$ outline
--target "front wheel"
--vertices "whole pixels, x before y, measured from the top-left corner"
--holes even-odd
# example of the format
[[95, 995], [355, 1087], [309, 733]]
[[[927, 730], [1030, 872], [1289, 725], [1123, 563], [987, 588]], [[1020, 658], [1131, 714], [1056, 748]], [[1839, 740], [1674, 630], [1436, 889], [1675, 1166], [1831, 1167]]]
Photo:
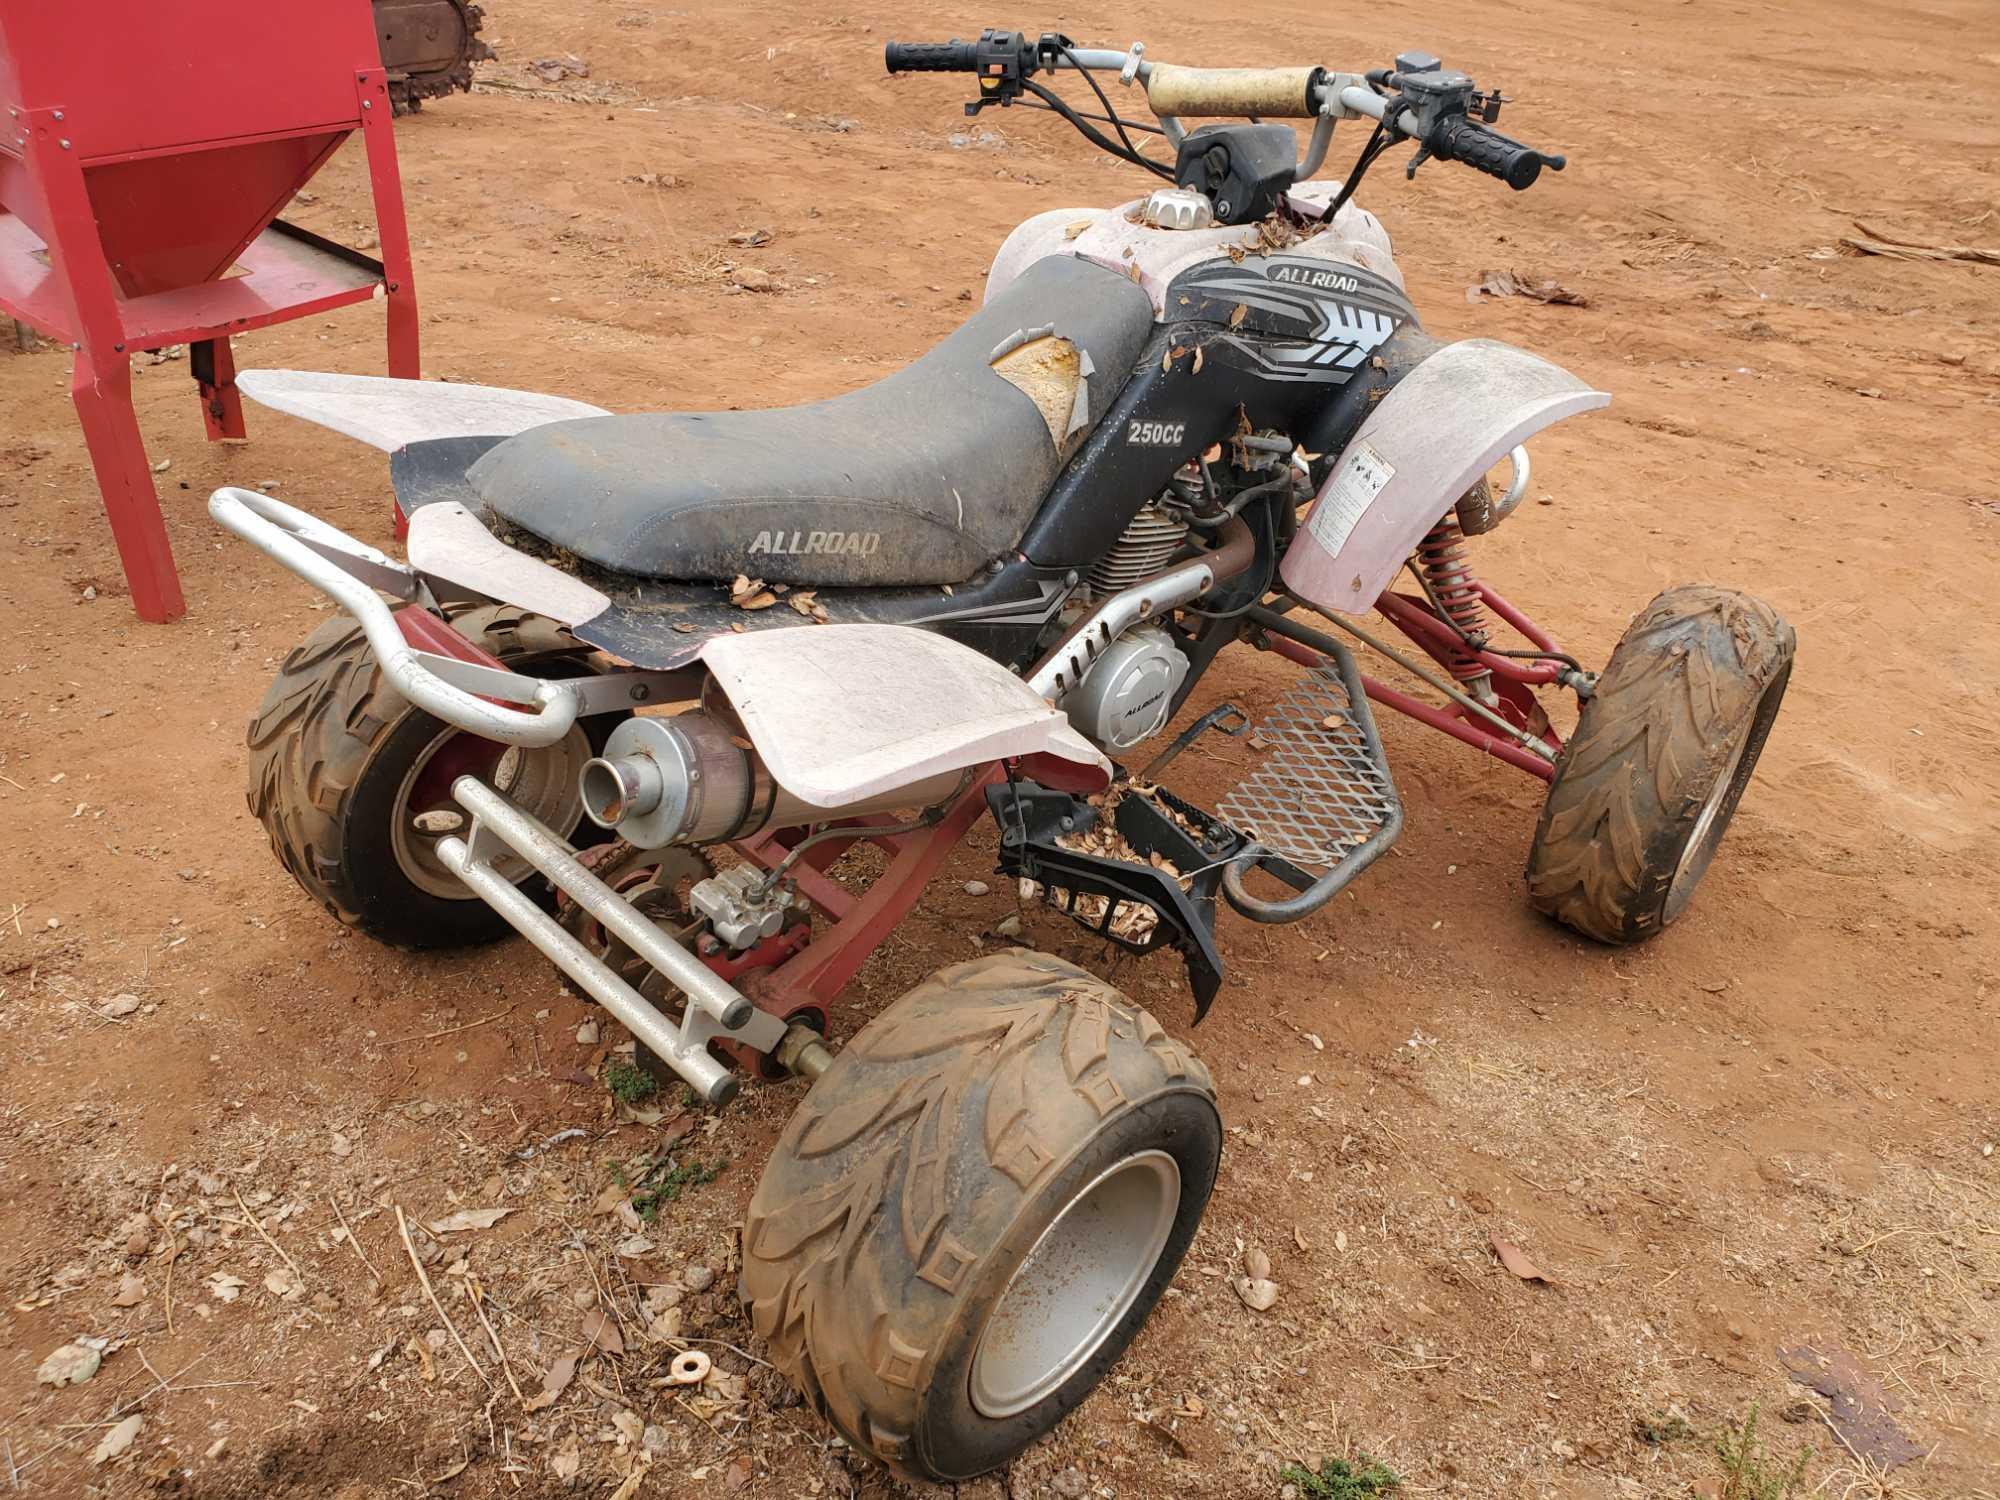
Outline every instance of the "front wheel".
[[[563, 837], [596, 829], [584, 821], [578, 776], [616, 720], [610, 715], [575, 725], [562, 741], [540, 749], [509, 747], [456, 729], [408, 703], [387, 681], [360, 627], [345, 616], [323, 624], [285, 659], [249, 727], [248, 804], [263, 824], [280, 861], [303, 889], [342, 921], [383, 942], [416, 949], [490, 942], [512, 929], [443, 864], [436, 845], [465, 822], [449, 790], [458, 775], [470, 773], [487, 782]], [[585, 650], [552, 621], [509, 607], [486, 605], [452, 611], [452, 626], [517, 672], [544, 678], [586, 673]], [[553, 899], [547, 883], [516, 857], [503, 869], [544, 903]]]
[[1535, 908], [1600, 941], [1627, 944], [1649, 937], [1674, 921], [1685, 909], [1714, 855], [1751, 776], [1787, 687], [1795, 650], [1795, 631], [1772, 608], [1750, 595], [1693, 584], [1661, 593], [1636, 617], [1613, 652], [1562, 758], [1538, 824], [1526, 871]]
[[1001, 1466], [1051, 1429], [1103, 1379], [1167, 1288], [1197, 1228], [1214, 1183], [1222, 1136], [1210, 1074], [1145, 1011], [1085, 971], [1045, 955], [1017, 950], [952, 966], [911, 991], [863, 1028], [817, 1081], [780, 1137], [745, 1218], [740, 1291], [774, 1361], [852, 1444], [906, 1477], [952, 1483]]

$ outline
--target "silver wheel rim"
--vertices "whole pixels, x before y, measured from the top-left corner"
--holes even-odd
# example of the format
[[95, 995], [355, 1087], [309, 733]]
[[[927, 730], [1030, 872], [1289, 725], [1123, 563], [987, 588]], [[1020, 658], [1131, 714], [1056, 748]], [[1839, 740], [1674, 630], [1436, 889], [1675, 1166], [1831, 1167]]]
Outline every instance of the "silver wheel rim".
[[[575, 726], [558, 744], [538, 749], [507, 747], [495, 767], [489, 784], [561, 836], [568, 837], [583, 817], [579, 780], [582, 765], [593, 753], [583, 729]], [[420, 827], [436, 809], [411, 811], [410, 800], [419, 780], [437, 752], [462, 731], [450, 730], [435, 738], [408, 768], [396, 794], [391, 845], [400, 870], [411, 883], [429, 895], [448, 900], [479, 899], [438, 857], [436, 844], [446, 835], [464, 833], [464, 821], [439, 820]], [[493, 863], [497, 872], [516, 884], [532, 872], [528, 863], [512, 854]]]
[[1719, 833], [1715, 826], [1721, 809], [1728, 797], [1753, 734], [1746, 729], [1703, 803], [1690, 835], [1680, 854], [1668, 893], [1663, 914], [1664, 921], [1672, 921], [1686, 906], [1706, 869]]
[[1020, 1413], [1054, 1393], [1098, 1351], [1136, 1303], [1158, 1263], [1179, 1211], [1182, 1183], [1177, 1161], [1164, 1151], [1150, 1150], [1119, 1160], [1078, 1192], [1042, 1233], [1008, 1281], [980, 1333], [970, 1370], [970, 1398], [980, 1414], [996, 1420]]

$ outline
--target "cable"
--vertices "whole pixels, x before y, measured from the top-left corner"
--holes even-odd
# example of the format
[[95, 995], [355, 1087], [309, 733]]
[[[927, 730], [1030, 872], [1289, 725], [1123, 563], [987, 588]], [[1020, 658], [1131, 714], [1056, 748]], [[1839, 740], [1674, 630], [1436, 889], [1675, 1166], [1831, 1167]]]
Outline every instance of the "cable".
[[[1137, 130], [1159, 136], [1167, 134], [1164, 128], [1135, 121], [1125, 121], [1119, 118], [1092, 114], [1072, 110], [1076, 118], [1123, 125], [1126, 130]], [[1056, 113], [1050, 106], [1027, 100], [1016, 100], [1014, 106]]]
[[1387, 118], [1376, 122], [1375, 127], [1339, 192], [1321, 216], [1321, 223], [1332, 223], [1339, 210], [1349, 201], [1366, 172], [1377, 157], [1393, 143], [1386, 133]]
[[1090, 71], [1083, 67], [1072, 48], [1065, 44], [1060, 49], [1076, 71], [1080, 73], [1097, 97], [1109, 120], [1117, 130], [1121, 141], [1130, 153], [1138, 155], [1137, 149], [1127, 133], [1126, 126], [1111, 104], [1107, 96]]
[[1171, 169], [1142, 155], [1134, 148], [1120, 145], [1089, 124], [1065, 101], [1048, 89], [1030, 79], [1023, 79], [1023, 87], [1033, 93], [1075, 128], [1090, 142], [1113, 156], [1150, 171], [1169, 181], [1175, 180]]

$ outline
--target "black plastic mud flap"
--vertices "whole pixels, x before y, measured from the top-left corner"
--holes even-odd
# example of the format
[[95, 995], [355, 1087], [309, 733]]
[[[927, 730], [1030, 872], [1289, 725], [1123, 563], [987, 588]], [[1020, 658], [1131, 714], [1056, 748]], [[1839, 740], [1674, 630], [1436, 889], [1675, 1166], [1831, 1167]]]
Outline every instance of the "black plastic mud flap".
[[[1199, 1024], [1220, 989], [1224, 970], [1214, 939], [1216, 895], [1223, 865], [1245, 844], [1241, 834], [1157, 786], [1138, 791], [1127, 785], [1110, 814], [1117, 831], [1136, 853], [1149, 860], [1156, 853], [1180, 873], [1178, 878], [1151, 864], [1111, 858], [1065, 847], [1058, 840], [1091, 833], [1103, 814], [1083, 799], [1016, 779], [990, 787], [985, 795], [1000, 830], [999, 873], [1038, 882], [1043, 899], [1091, 932], [1139, 955], [1170, 945], [1179, 949], [1186, 963]], [[1114, 930], [1122, 911], [1135, 906], [1151, 909], [1158, 920], [1138, 938]], [[1083, 910], [1085, 896], [1103, 899], [1102, 912]]]

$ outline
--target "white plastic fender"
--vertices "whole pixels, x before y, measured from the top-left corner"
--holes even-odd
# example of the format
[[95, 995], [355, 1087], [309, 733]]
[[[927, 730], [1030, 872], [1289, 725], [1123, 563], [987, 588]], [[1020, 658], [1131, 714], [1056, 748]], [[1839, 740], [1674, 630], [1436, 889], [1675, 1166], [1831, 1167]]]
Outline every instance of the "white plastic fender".
[[299, 417], [389, 452], [418, 441], [448, 437], [509, 436], [551, 422], [609, 414], [604, 409], [579, 401], [537, 393], [455, 383], [291, 370], [244, 370], [236, 376], [237, 389], [262, 405]]
[[966, 646], [930, 631], [895, 624], [838, 624], [719, 635], [703, 644], [700, 654], [779, 786], [817, 807], [838, 808], [947, 772], [1010, 757], [1046, 752], [1110, 776], [1110, 763], [1022, 679]]
[[611, 605], [606, 594], [579, 579], [501, 542], [464, 506], [456, 502], [439, 502], [420, 507], [410, 518], [406, 549], [409, 564], [421, 573], [471, 589], [491, 599], [549, 617], [572, 628], [596, 616]]
[[1514, 446], [1563, 417], [1604, 406], [1612, 399], [1550, 362], [1499, 341], [1476, 339], [1449, 344], [1425, 359], [1378, 404], [1336, 462], [1281, 563], [1280, 575], [1294, 594], [1322, 607], [1360, 615], [1371, 610], [1420, 540], [1468, 488]]

